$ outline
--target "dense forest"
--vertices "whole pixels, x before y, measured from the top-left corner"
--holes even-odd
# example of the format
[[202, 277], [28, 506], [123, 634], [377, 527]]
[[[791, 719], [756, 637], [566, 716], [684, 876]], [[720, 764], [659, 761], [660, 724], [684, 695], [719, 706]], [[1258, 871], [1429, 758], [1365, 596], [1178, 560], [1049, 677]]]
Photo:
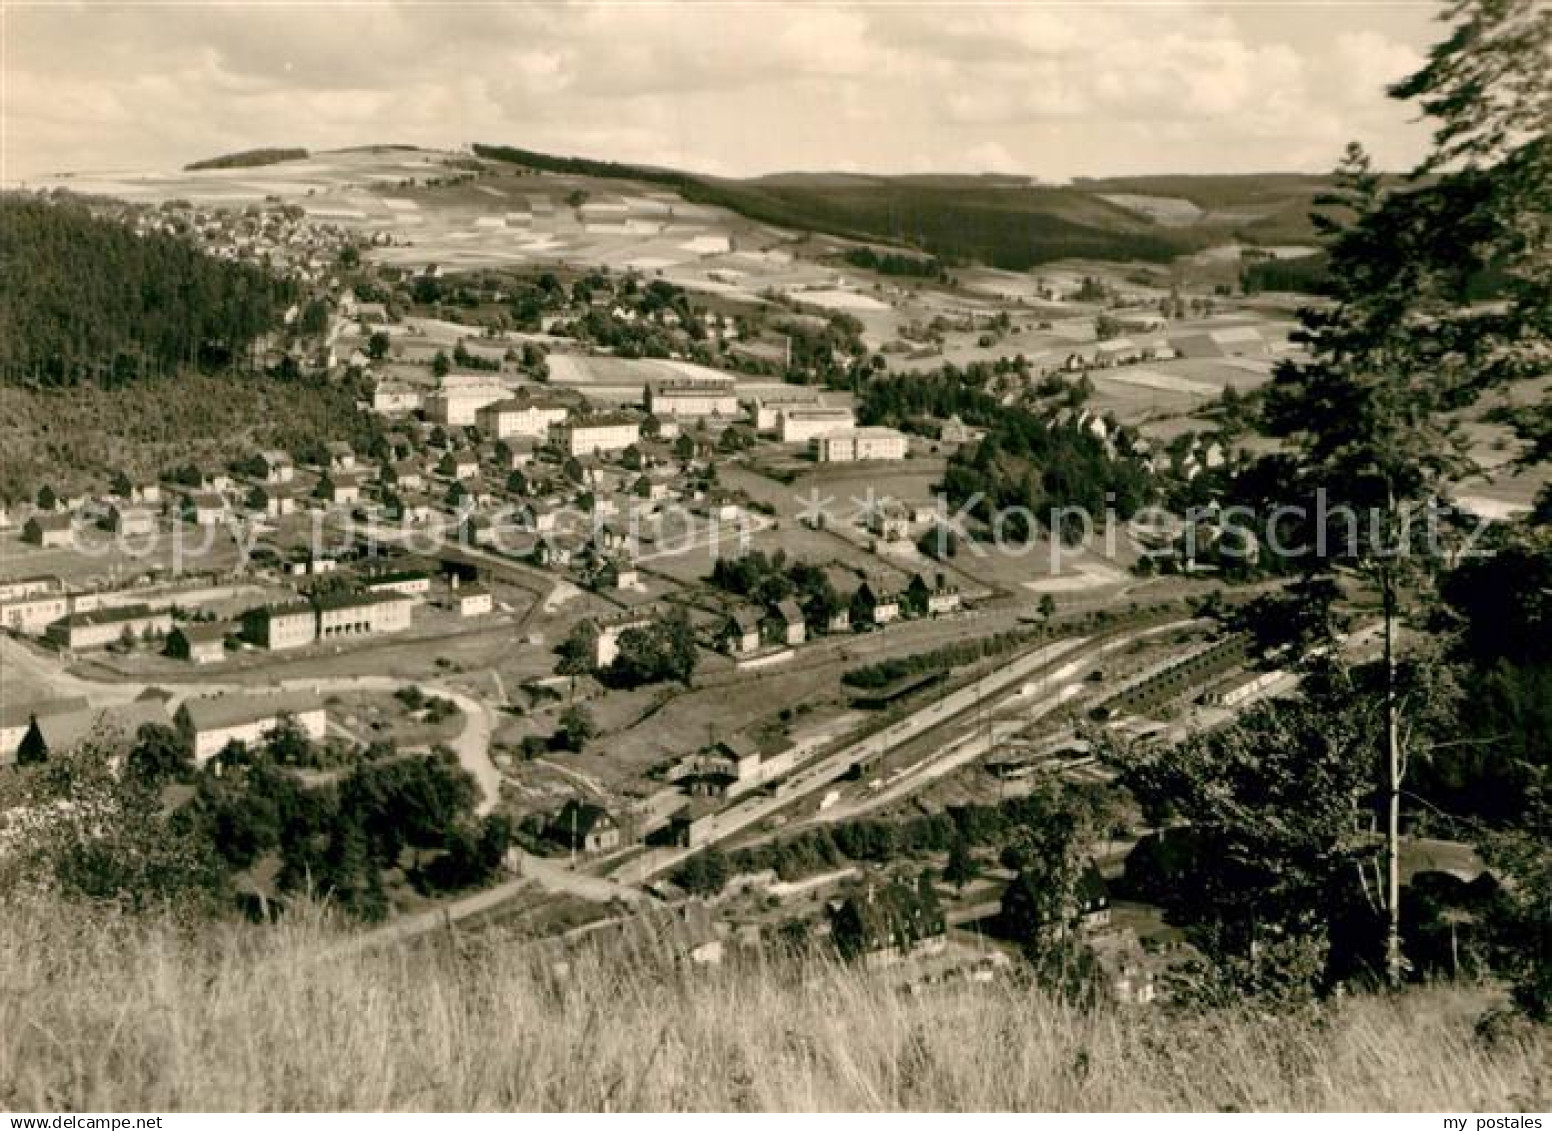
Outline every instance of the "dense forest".
[[96, 217], [80, 202], [8, 194], [0, 197], [0, 381], [54, 388], [89, 383], [117, 387], [145, 377], [165, 377], [191, 367], [217, 371], [239, 365], [254, 342], [275, 324], [292, 297], [291, 286], [254, 267], [213, 259], [183, 240], [163, 234], [140, 235], [115, 222]]
[[184, 167], [185, 171], [195, 171], [217, 169], [257, 167], [295, 160], [303, 160], [309, 157], [308, 149], [296, 147], [272, 147], [250, 149], [190, 163]]

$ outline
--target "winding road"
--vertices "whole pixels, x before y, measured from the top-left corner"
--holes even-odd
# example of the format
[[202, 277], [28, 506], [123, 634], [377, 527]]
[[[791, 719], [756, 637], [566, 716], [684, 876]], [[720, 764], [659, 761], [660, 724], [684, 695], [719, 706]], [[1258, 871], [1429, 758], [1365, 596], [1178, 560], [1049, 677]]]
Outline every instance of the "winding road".
[[8, 637], [0, 638], [0, 671], [14, 667], [48, 686], [59, 696], [83, 696], [95, 707], [119, 706], [132, 701], [151, 685], [171, 693], [170, 711], [185, 699], [225, 693], [254, 694], [268, 690], [315, 691], [322, 695], [353, 691], [379, 691], [391, 693], [412, 686], [448, 699], [457, 705], [463, 717], [463, 730], [447, 744], [456, 754], [461, 766], [473, 776], [482, 794], [476, 810], [482, 815], [493, 810], [499, 798], [501, 774], [490, 758], [490, 747], [496, 724], [494, 711], [482, 701], [466, 693], [433, 681], [407, 680], [384, 676], [289, 679], [263, 685], [227, 682], [171, 683], [158, 680], [153, 684], [136, 681], [93, 681], [74, 675], [50, 657]]

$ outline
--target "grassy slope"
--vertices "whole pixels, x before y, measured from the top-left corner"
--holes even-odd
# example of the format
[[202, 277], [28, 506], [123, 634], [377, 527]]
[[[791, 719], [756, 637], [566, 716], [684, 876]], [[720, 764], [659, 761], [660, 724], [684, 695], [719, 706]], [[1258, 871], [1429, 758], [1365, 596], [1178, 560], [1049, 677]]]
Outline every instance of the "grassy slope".
[[[651, 182], [671, 187], [693, 200], [724, 207], [761, 222], [855, 238], [905, 243], [954, 261], [972, 260], [1014, 270], [1066, 258], [1163, 261], [1232, 237], [1272, 243], [1308, 241], [1312, 235], [1305, 213], [1326, 178], [1294, 175], [1131, 178], [1081, 182], [1069, 187], [1033, 185], [1015, 177], [931, 175], [895, 176], [790, 173], [750, 179], [722, 179], [671, 170], [553, 156], [499, 146], [475, 146], [480, 155], [562, 173]], [[1188, 228], [1167, 228], [1100, 198], [1109, 193], [1181, 196], [1224, 218]]]
[[905, 997], [868, 977], [823, 965], [799, 971], [758, 968], [677, 974], [638, 954], [581, 966], [564, 986], [545, 985], [511, 939], [493, 935], [359, 954], [330, 951], [335, 938], [313, 923], [273, 931], [223, 926], [194, 940], [165, 925], [140, 925], [25, 903], [0, 913], [0, 1105], [21, 1110], [440, 1109], [1342, 1109], [1501, 1110], [1546, 1107], [1548, 1044], [1480, 1048], [1471, 1037], [1481, 993], [1425, 989], [1396, 1000], [1356, 999], [1336, 1005], [1322, 1022], [1234, 1015], [1172, 1021], [1161, 1012], [1076, 1014], [1006, 985], [953, 987]]

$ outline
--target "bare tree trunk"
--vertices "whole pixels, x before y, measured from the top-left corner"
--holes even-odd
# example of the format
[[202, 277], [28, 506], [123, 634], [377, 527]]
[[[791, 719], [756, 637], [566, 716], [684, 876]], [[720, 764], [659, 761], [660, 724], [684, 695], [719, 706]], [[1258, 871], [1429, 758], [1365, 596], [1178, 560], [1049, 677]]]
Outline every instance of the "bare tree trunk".
[[1395, 647], [1396, 598], [1394, 577], [1388, 568], [1381, 572], [1384, 625], [1384, 704], [1386, 739], [1386, 862], [1387, 866], [1386, 903], [1387, 918], [1385, 959], [1387, 980], [1393, 988], [1399, 987], [1405, 969], [1401, 945], [1400, 898], [1401, 877], [1400, 844], [1401, 765]]

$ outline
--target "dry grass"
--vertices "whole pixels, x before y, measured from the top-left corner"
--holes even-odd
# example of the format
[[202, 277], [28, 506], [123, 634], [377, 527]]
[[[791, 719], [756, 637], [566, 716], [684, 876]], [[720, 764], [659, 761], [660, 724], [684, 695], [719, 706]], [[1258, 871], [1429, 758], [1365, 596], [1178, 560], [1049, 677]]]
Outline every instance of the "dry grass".
[[798, 971], [754, 967], [674, 973], [634, 960], [590, 962], [562, 986], [546, 981], [514, 940], [494, 935], [361, 953], [350, 951], [319, 921], [270, 930], [225, 926], [190, 937], [165, 924], [133, 923], [50, 906], [14, 905], [0, 908], [0, 1107], [25, 1110], [468, 1109], [1179, 1109], [1506, 1110], [1547, 1105], [1552, 1040], [1481, 1048], [1471, 1033], [1482, 995], [1445, 989], [1342, 1003], [1320, 1020], [1222, 1015], [1173, 1021], [1159, 1011], [1076, 1013], [1010, 986], [958, 987], [905, 997], [866, 976], [824, 965]]

